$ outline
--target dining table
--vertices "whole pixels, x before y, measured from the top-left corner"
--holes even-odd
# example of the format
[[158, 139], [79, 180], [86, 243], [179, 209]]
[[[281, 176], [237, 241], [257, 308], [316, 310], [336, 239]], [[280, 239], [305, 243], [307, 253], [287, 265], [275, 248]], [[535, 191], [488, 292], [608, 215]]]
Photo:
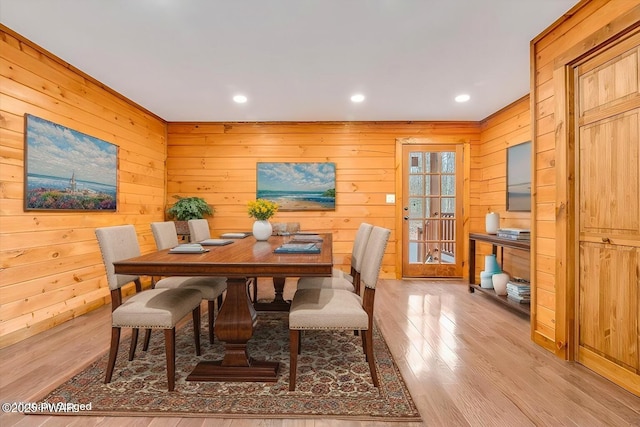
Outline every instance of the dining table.
[[274, 283], [283, 283], [286, 277], [329, 277], [332, 273], [332, 235], [328, 233], [316, 236], [315, 245], [320, 248], [320, 253], [275, 253], [276, 249], [289, 242], [289, 236], [271, 236], [267, 241], [258, 241], [252, 236], [241, 239], [234, 239], [232, 243], [221, 246], [206, 246], [203, 253], [173, 253], [167, 249], [112, 263], [117, 274], [156, 276], [216, 276], [228, 278], [226, 295], [215, 320], [214, 332], [216, 337], [224, 343], [224, 357], [220, 360], [199, 362], [187, 378], [188, 381], [241, 381], [276, 382], [279, 365], [278, 361], [258, 360], [251, 357], [247, 350], [247, 343], [251, 338], [258, 319], [256, 310], [250, 299], [246, 281], [251, 278], [264, 277], [274, 278]]

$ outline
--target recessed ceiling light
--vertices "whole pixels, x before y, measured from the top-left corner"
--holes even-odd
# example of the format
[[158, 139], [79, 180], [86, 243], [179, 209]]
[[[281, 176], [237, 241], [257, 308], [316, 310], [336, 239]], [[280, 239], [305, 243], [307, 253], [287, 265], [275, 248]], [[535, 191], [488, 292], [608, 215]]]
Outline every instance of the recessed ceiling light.
[[352, 96], [351, 97], [351, 101], [355, 103], [359, 103], [364, 101], [365, 97], [364, 95], [360, 94], [356, 94]]
[[235, 95], [233, 98], [233, 100], [237, 103], [246, 103], [247, 101], [247, 97], [243, 95]]
[[455, 97], [455, 101], [459, 103], [463, 103], [469, 101], [470, 99], [470, 95], [466, 94], [461, 94]]

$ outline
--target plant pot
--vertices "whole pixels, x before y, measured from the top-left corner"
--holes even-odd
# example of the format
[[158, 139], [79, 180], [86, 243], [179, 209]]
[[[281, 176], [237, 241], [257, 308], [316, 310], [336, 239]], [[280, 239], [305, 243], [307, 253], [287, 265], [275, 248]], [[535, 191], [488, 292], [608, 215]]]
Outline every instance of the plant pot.
[[188, 225], [188, 221], [174, 221], [176, 229], [177, 234], [180, 235], [189, 235], [190, 231]]
[[271, 236], [273, 231], [271, 223], [267, 220], [258, 220], [254, 222], [252, 231], [255, 238], [259, 241], [266, 241]]

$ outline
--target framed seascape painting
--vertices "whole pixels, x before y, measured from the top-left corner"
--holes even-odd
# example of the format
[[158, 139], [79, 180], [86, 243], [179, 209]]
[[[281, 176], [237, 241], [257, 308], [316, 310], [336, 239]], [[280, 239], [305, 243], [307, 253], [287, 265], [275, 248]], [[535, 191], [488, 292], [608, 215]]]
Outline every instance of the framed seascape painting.
[[257, 163], [257, 193], [256, 198], [270, 200], [278, 203], [280, 211], [304, 211], [335, 210], [336, 184], [336, 170], [335, 163], [326, 162], [318, 163], [288, 163]]
[[99, 139], [37, 117], [25, 114], [25, 210], [97, 211], [117, 211], [117, 146]]
[[531, 141], [527, 141], [507, 148], [507, 198], [506, 205], [507, 211], [520, 211], [527, 212], [531, 211]]

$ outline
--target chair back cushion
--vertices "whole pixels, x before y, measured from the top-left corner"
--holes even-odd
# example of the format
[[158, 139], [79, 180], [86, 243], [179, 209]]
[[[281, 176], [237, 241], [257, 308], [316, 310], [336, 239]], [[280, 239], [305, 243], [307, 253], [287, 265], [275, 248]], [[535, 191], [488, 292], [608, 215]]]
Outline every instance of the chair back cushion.
[[362, 262], [369, 237], [373, 228], [371, 224], [366, 223], [362, 223], [359, 227], [356, 234], [354, 241], [352, 252], [352, 256], [351, 265], [356, 271], [361, 272], [362, 266]]
[[109, 288], [113, 290], [119, 289], [124, 285], [138, 279], [138, 276], [115, 274], [114, 269], [113, 262], [135, 257], [140, 255], [140, 251], [136, 233], [133, 225], [122, 225], [107, 227], [97, 228], [95, 232], [97, 237], [106, 271]]
[[167, 221], [165, 222], [152, 222], [151, 225], [152, 232], [155, 240], [157, 249], [160, 250], [172, 248], [178, 246], [179, 242], [177, 236], [177, 232], [174, 221]]
[[390, 234], [390, 230], [382, 227], [374, 226], [369, 237], [364, 256], [361, 274], [361, 282], [364, 282], [365, 286], [372, 289], [375, 289], [378, 279], [384, 254]]
[[199, 242], [211, 238], [210, 233], [208, 221], [205, 219], [193, 219], [188, 221], [189, 230], [190, 232], [190, 242]]

